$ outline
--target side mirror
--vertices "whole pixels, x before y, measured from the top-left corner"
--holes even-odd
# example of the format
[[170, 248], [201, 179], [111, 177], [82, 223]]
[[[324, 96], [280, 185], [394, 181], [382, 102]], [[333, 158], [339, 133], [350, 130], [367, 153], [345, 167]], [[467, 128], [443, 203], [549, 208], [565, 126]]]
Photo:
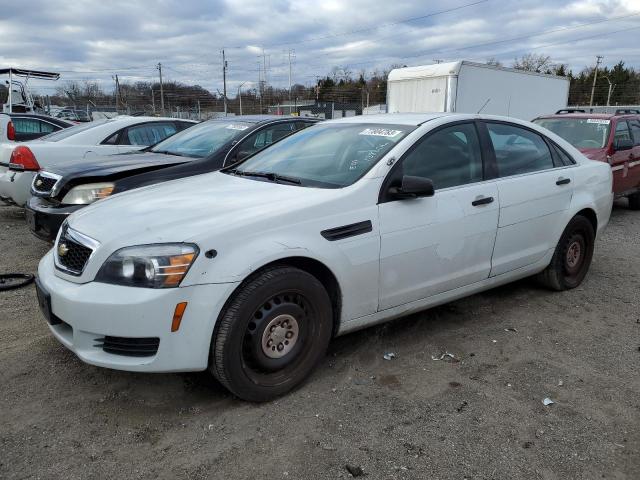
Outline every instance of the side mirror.
[[615, 139], [614, 147], [615, 151], [623, 151], [632, 149], [634, 145], [632, 140], [630, 139], [617, 139], [616, 141]]
[[398, 199], [407, 199], [423, 197], [429, 197], [434, 195], [434, 188], [432, 180], [424, 177], [410, 176], [406, 175], [402, 177], [401, 187], [391, 187], [389, 190], [390, 195]]

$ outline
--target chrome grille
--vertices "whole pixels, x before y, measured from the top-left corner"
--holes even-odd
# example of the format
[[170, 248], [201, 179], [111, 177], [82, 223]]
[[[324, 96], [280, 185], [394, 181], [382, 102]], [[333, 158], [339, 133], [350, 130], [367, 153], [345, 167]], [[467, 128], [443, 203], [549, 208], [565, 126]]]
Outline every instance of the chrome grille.
[[98, 243], [68, 228], [66, 222], [62, 228], [61, 232], [55, 247], [55, 251], [56, 267], [73, 275], [81, 275], [94, 249], [86, 244], [91, 244], [94, 248]]
[[44, 195], [52, 193], [58, 181], [61, 177], [57, 175], [51, 174], [47, 172], [39, 172], [35, 177], [32, 184], [32, 192], [35, 194]]

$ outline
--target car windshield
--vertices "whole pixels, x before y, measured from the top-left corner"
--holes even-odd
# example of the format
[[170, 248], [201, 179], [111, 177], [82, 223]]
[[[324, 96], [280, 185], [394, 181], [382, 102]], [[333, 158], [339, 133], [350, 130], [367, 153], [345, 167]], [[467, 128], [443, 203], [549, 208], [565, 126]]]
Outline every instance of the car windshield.
[[38, 138], [42, 141], [52, 142], [56, 142], [62, 140], [100, 125], [102, 125], [109, 121], [107, 118], [103, 120], [99, 120], [63, 129], [45, 136]]
[[152, 152], [197, 158], [202, 158], [214, 153], [224, 145], [231, 141], [239, 139], [252, 124], [247, 122], [228, 120], [213, 120], [195, 125], [180, 132], [154, 146], [151, 150]]
[[281, 180], [306, 186], [326, 188], [341, 188], [352, 184], [360, 178], [415, 127], [405, 125], [336, 123], [316, 125], [289, 136], [252, 156], [235, 168], [226, 171], [227, 173], [276, 181]]
[[558, 135], [570, 143], [575, 147], [580, 149], [599, 148], [605, 148], [609, 134], [610, 120], [598, 118], [544, 118], [534, 120], [534, 123], [547, 129]]

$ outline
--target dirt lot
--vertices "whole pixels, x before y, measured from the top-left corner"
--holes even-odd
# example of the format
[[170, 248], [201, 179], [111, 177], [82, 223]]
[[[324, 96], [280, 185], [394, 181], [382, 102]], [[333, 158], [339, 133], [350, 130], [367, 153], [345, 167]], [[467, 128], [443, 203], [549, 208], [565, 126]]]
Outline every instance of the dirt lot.
[[[554, 479], [638, 478], [640, 466], [640, 213], [628, 211], [623, 201], [614, 208], [611, 224], [597, 246], [592, 270], [582, 287], [567, 293], [551, 293], [525, 281], [381, 326], [336, 339], [321, 367], [301, 389], [277, 401], [259, 406], [235, 400], [206, 374], [151, 375], [111, 371], [84, 365], [52, 338], [38, 310], [33, 287], [0, 294], [0, 478], [146, 478], [303, 479], [350, 478], [346, 465], [361, 468], [369, 479], [417, 478], [434, 479]], [[47, 246], [29, 234], [20, 209], [0, 206], [0, 271], [34, 271]], [[454, 353], [460, 362], [433, 361], [444, 351]], [[395, 352], [396, 359], [383, 360], [384, 352]], [[555, 405], [543, 406], [545, 396], [555, 400]]]

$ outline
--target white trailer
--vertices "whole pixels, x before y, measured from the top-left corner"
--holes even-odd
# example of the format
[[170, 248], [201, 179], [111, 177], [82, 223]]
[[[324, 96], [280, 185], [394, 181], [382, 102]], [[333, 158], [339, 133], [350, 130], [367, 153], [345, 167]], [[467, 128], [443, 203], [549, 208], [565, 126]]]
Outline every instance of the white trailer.
[[492, 114], [509, 116], [530, 121], [540, 115], [552, 113], [567, 106], [569, 87], [568, 78], [476, 63], [467, 61], [456, 62], [395, 69], [390, 72], [388, 77], [387, 100], [389, 113], [402, 112], [447, 112]]

